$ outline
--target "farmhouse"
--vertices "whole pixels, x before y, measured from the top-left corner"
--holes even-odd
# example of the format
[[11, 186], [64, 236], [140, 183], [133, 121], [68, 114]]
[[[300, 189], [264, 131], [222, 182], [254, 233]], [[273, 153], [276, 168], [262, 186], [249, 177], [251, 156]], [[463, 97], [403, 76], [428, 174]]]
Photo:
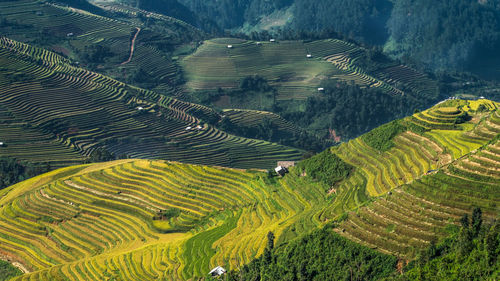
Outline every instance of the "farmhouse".
[[273, 39], [268, 40], [271, 42], [277, 42], [275, 41], [277, 40]]
[[321, 88], [316, 89], [321, 92], [322, 91], [324, 91], [324, 88], [320, 87]]
[[136, 108], [138, 109], [136, 110], [142, 111], [140, 110], [144, 110], [145, 109], [141, 106], [140, 106]]
[[228, 47], [229, 49], [234, 47], [231, 45], [227, 45], [227, 49]]
[[216, 267], [209, 272], [209, 275], [214, 276], [212, 277], [219, 276], [220, 276], [226, 273], [226, 271], [223, 267], [219, 266]]
[[191, 130], [192, 128], [193, 127], [190, 126], [186, 127], [185, 131], [186, 130]]
[[279, 176], [283, 176], [288, 172], [287, 168], [285, 168], [281, 166], [277, 166], [275, 169], [275, 171]]
[[312, 54], [307, 54], [306, 57], [308, 58], [312, 58]]
[[4, 142], [0, 142], [0, 147], [3, 147], [4, 146]]

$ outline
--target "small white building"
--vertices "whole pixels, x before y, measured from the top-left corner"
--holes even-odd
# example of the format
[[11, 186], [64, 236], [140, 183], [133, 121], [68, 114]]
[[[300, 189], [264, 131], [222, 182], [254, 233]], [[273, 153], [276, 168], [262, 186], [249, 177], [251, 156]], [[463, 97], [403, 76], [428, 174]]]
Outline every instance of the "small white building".
[[214, 276], [212, 277], [219, 276], [220, 276], [226, 273], [227, 272], [223, 267], [219, 266], [216, 267], [209, 272], [209, 275]]
[[233, 45], [227, 45], [227, 48], [231, 49], [232, 47], [233, 49]]
[[308, 58], [312, 58], [312, 54], [307, 54], [306, 57]]
[[71, 37], [74, 36], [74, 33], [72, 32], [68, 33], [67, 32], [67, 37]]
[[4, 146], [4, 142], [0, 142], [0, 147], [3, 147]]
[[259, 46], [263, 44], [260, 42], [256, 42], [256, 46], [257, 45]]
[[138, 106], [136, 109], [140, 111], [145, 109], [141, 106]]
[[278, 175], [282, 176], [286, 175], [284, 174], [287, 173], [288, 170], [285, 167], [281, 166], [277, 166], [275, 169], [275, 171]]
[[325, 91], [323, 90], [325, 89], [321, 87], [317, 89], [319, 92]]
[[277, 41], [273, 38], [268, 41], [272, 42], [276, 42]]
[[202, 130], [203, 128], [201, 125], [197, 125], [196, 129], [198, 130]]
[[192, 129], [191, 125], [190, 127], [189, 125], [188, 128], [187, 126], [185, 130], [187, 130], [187, 131]]

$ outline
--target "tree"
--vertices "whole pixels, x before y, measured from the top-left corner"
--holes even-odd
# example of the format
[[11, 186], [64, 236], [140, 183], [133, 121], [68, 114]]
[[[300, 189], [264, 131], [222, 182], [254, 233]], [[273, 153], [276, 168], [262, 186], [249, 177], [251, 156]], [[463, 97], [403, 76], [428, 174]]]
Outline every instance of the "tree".
[[268, 231], [267, 238], [268, 240], [267, 247], [270, 251], [271, 250], [274, 248], [274, 241], [275, 237], [274, 233], [270, 231], [269, 233]]
[[473, 237], [477, 237], [481, 228], [482, 222], [482, 210], [478, 207], [474, 208], [472, 215], [471, 228], [471, 229]]
[[116, 159], [115, 155], [104, 148], [101, 147], [94, 150], [91, 154], [88, 160], [88, 161], [92, 163], [99, 162], [104, 162], [114, 160]]

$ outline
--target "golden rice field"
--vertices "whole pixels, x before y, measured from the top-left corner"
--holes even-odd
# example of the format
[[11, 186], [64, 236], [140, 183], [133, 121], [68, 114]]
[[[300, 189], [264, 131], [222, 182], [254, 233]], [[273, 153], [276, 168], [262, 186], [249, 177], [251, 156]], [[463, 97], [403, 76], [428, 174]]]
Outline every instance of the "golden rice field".
[[[332, 186], [319, 183], [295, 169], [282, 178], [269, 178], [265, 172], [185, 164], [159, 160], [121, 160], [107, 163], [67, 167], [20, 183], [0, 191], [0, 253], [3, 258], [22, 265], [29, 272], [13, 280], [155, 280], [190, 280], [200, 278], [216, 265], [234, 269], [260, 255], [265, 248], [267, 232], [273, 231], [279, 245], [345, 214], [347, 218], [332, 230], [352, 240], [384, 252], [411, 259], [419, 249], [435, 239], [445, 236], [447, 225], [457, 223], [461, 215], [470, 211], [473, 206], [481, 206], [487, 218], [498, 214], [500, 151], [500, 112], [497, 104], [483, 101], [491, 106], [487, 111], [473, 111], [474, 101], [453, 101], [430, 109], [428, 115], [441, 116], [430, 123], [448, 124], [449, 115], [467, 113], [472, 118], [450, 129], [433, 129], [419, 134], [408, 130], [393, 138], [394, 146], [385, 152], [377, 151], [358, 138], [330, 150], [354, 167], [349, 177]], [[410, 122], [419, 116], [414, 115], [402, 121]]]

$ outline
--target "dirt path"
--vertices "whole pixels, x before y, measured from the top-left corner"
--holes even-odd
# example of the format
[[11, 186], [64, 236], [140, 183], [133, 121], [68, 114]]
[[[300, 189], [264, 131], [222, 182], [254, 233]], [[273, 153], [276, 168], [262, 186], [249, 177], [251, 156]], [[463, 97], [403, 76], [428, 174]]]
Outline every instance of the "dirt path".
[[132, 59], [134, 53], [135, 47], [135, 42], [139, 33], [140, 33], [141, 29], [142, 28], [136, 27], [136, 29], [137, 31], [132, 39], [131, 43], [130, 52], [129, 58], [124, 62], [121, 63], [121, 65], [123, 65], [129, 63]]
[[23, 272], [24, 274], [29, 273], [31, 272], [22, 264], [20, 262], [14, 261], [11, 260], [10, 256], [4, 255], [1, 252], [0, 254], [0, 260], [6, 261], [10, 263], [11, 263], [11, 265], [17, 268]]

